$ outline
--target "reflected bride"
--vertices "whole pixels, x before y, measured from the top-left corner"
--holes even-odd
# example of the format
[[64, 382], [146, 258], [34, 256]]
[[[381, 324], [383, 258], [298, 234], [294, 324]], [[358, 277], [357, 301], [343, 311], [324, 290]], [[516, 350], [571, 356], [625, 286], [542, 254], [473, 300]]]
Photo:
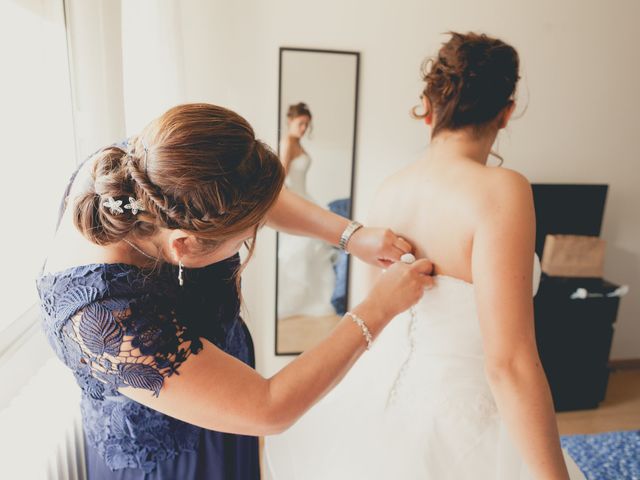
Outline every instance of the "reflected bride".
[[[278, 256], [279, 269], [278, 274], [278, 316], [282, 319], [295, 316], [328, 316], [337, 314], [331, 302], [336, 280], [333, 265], [337, 252], [335, 248], [325, 242], [307, 237], [297, 236], [281, 233], [279, 237]], [[288, 127], [285, 137], [281, 140], [280, 158], [285, 168], [286, 174], [285, 184], [288, 189], [312, 202], [317, 203], [309, 195], [307, 189], [307, 176], [311, 163], [311, 158], [301, 144], [301, 140], [310, 127], [312, 115], [309, 108], [304, 102], [290, 106], [287, 113]]]

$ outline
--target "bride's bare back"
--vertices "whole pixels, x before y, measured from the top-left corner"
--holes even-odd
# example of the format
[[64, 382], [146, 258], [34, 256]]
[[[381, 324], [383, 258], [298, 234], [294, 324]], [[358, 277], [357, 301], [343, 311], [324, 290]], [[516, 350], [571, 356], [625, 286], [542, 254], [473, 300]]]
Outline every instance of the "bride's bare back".
[[[518, 189], [518, 196], [527, 195], [528, 185], [526, 179], [510, 169], [487, 167], [472, 159], [461, 156], [445, 147], [409, 165], [387, 179], [376, 194], [369, 218], [370, 223], [388, 225], [396, 232], [409, 240], [416, 247], [416, 258], [428, 257], [434, 264], [436, 274], [452, 276], [473, 284], [472, 265], [472, 256], [474, 233], [483, 222], [489, 221], [493, 210], [500, 207], [499, 202], [508, 201], [513, 208], [513, 202], [506, 198], [509, 190]], [[527, 227], [527, 206], [522, 204], [520, 213], [516, 209], [511, 228], [515, 230]]]

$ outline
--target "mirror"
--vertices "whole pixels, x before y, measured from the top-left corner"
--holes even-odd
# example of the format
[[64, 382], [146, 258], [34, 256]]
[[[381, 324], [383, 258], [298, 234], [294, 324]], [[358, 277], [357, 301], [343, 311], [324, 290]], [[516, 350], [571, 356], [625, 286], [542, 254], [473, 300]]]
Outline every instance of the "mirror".
[[[288, 48], [282, 47], [279, 53], [279, 108], [278, 112], [279, 154], [287, 172], [285, 187], [324, 208], [351, 219], [359, 70], [359, 53], [354, 52]], [[346, 311], [348, 303], [349, 257], [339, 249], [319, 240], [282, 233], [277, 234], [276, 301], [276, 355], [299, 354], [322, 339], [335, 325]]]

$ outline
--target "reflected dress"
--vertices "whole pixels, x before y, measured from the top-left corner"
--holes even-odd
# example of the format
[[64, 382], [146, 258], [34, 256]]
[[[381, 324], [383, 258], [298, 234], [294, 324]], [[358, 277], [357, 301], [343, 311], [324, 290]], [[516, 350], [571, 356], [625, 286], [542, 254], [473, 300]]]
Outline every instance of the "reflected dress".
[[81, 404], [88, 479], [149, 479], [207, 479], [222, 480], [259, 479], [258, 438], [218, 432], [189, 424], [158, 412], [132, 400], [117, 391], [119, 386], [132, 386], [149, 390], [159, 396], [165, 377], [179, 373], [181, 363], [202, 349], [201, 339], [206, 339], [251, 367], [255, 365], [253, 345], [249, 331], [239, 315], [240, 305], [235, 275], [240, 259], [237, 255], [201, 269], [186, 269], [184, 287], [178, 285], [176, 268], [169, 264], [152, 271], [128, 264], [92, 264], [74, 267], [59, 272], [42, 274], [37, 281], [42, 313], [42, 326], [55, 353], [72, 371], [81, 389]]
[[[339, 254], [335, 248], [321, 240], [304, 236], [279, 233], [278, 238], [278, 317], [283, 318], [302, 315], [319, 317], [337, 314], [331, 302], [336, 282], [336, 274], [333, 266]], [[316, 204], [307, 191], [306, 180], [312, 159], [305, 152], [291, 161], [285, 184], [289, 190]]]

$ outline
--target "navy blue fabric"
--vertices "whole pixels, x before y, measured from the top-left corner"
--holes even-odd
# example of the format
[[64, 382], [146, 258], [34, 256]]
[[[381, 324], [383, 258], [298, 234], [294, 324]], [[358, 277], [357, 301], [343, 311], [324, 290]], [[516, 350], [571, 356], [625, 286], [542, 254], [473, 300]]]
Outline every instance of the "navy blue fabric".
[[[236, 257], [202, 269], [186, 270], [184, 287], [178, 287], [174, 267], [168, 266], [155, 273], [146, 272], [134, 266], [121, 264], [98, 264], [76, 267], [62, 272], [40, 276], [38, 285], [43, 313], [43, 328], [56, 354], [73, 372], [82, 390], [81, 406], [87, 447], [87, 465], [89, 478], [156, 479], [174, 478], [251, 479], [259, 478], [257, 438], [209, 431], [166, 416], [129, 399], [117, 391], [118, 386], [129, 385], [159, 393], [164, 379], [178, 371], [181, 362], [201, 349], [200, 338], [205, 338], [252, 367], [255, 362], [251, 337], [239, 314], [239, 303], [233, 274], [240, 260]], [[123, 356], [127, 342], [136, 349]]]
[[[348, 263], [348, 257], [346, 253], [341, 250], [333, 266], [336, 276], [336, 280], [333, 293], [332, 292], [331, 302], [337, 314], [342, 315], [346, 313], [347, 305]], [[328, 204], [329, 210], [346, 218], [349, 218], [352, 199], [348, 198], [334, 200]]]
[[259, 479], [258, 438], [217, 432], [185, 423], [144, 406], [119, 393], [117, 387], [130, 386], [146, 389], [159, 396], [166, 377], [179, 373], [180, 365], [203, 348], [201, 339], [206, 339], [253, 368], [255, 364], [253, 345], [249, 331], [240, 316], [240, 305], [235, 276], [240, 261], [237, 255], [221, 262], [199, 269], [186, 269], [184, 287], [178, 286], [176, 266], [166, 265], [152, 271], [126, 264], [90, 264], [40, 276], [37, 281], [42, 313], [42, 327], [55, 353], [72, 371], [82, 391], [81, 406], [86, 447], [88, 479], [220, 479]]

